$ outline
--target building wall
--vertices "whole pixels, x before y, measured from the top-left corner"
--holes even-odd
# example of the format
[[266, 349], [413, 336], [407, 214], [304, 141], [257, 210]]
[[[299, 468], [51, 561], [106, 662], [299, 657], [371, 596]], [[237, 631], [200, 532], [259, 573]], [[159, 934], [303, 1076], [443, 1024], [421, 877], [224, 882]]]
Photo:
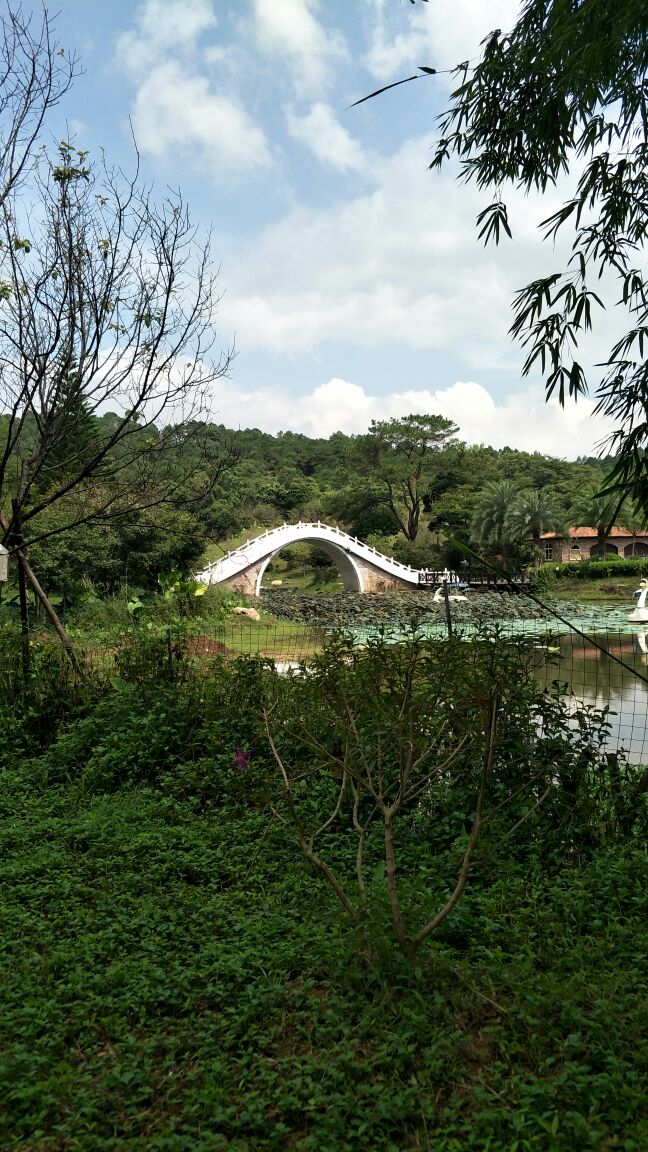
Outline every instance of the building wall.
[[[598, 556], [598, 545], [595, 537], [578, 539], [579, 548], [573, 547], [570, 541], [559, 539], [546, 540], [542, 542], [545, 554], [544, 558], [545, 562], [562, 563], [571, 563], [589, 559]], [[630, 535], [615, 536], [607, 541], [606, 548], [606, 555], [618, 555], [625, 558], [640, 557], [648, 557], [648, 534], [643, 534], [634, 538]]]
[[577, 562], [586, 557], [586, 553], [582, 549], [576, 549], [571, 547], [570, 542], [559, 539], [543, 540], [545, 562], [560, 563], [564, 563]]

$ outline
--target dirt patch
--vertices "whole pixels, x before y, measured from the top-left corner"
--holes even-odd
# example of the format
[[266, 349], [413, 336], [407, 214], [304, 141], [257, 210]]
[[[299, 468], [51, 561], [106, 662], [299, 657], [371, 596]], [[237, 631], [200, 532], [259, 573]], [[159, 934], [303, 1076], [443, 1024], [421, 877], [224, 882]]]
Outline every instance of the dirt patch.
[[183, 649], [187, 656], [203, 659], [213, 657], [219, 655], [232, 654], [231, 650], [226, 647], [222, 642], [214, 640], [204, 635], [188, 638], [183, 645]]

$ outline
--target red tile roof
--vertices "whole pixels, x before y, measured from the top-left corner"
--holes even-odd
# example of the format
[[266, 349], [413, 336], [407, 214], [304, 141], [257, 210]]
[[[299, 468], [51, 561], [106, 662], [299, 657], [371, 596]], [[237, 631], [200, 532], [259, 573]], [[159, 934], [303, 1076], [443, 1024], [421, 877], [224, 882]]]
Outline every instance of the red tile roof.
[[[634, 533], [623, 527], [614, 526], [607, 534], [607, 538], [625, 537], [629, 540], [636, 539], [648, 539], [648, 530], [640, 531]], [[585, 526], [573, 527], [568, 529], [568, 537], [571, 539], [582, 539], [597, 538], [598, 533], [596, 528]], [[560, 533], [542, 533], [541, 539], [563, 540], [566, 537]]]

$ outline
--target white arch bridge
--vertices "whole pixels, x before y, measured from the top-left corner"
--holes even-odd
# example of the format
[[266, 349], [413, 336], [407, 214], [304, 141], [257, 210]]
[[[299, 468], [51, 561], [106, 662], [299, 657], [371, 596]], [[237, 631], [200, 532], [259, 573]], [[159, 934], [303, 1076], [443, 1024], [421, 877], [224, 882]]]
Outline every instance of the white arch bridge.
[[[429, 575], [382, 554], [375, 549], [337, 528], [318, 521], [314, 523], [285, 524], [250, 540], [211, 564], [195, 576], [198, 581], [209, 584], [219, 583], [251, 596], [259, 596], [264, 573], [272, 558], [284, 548], [296, 542], [304, 542], [315, 545], [329, 555], [336, 565], [345, 589], [361, 593], [384, 591], [388, 588], [416, 588], [422, 583], [429, 583]], [[456, 581], [456, 575], [445, 572], [438, 577]]]

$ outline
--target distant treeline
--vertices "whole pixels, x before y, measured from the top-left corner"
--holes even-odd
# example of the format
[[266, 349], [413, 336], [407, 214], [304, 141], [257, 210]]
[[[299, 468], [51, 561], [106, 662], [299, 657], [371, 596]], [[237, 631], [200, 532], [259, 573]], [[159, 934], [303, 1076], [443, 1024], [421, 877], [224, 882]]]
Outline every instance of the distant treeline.
[[[33, 490], [45, 509], [25, 525], [24, 534], [33, 567], [48, 590], [74, 599], [85, 587], [106, 595], [123, 586], [154, 587], [159, 574], [175, 568], [185, 572], [198, 564], [207, 547], [292, 520], [333, 522], [388, 553], [421, 567], [458, 562], [462, 555], [455, 542], [471, 544], [483, 554], [514, 555], [527, 562], [537, 557], [539, 533], [572, 523], [598, 523], [603, 510], [593, 504], [613, 461], [586, 457], [570, 462], [538, 453], [465, 445], [456, 426], [438, 416], [412, 416], [399, 420], [373, 423], [366, 435], [352, 436], [337, 432], [327, 438], [312, 438], [291, 431], [272, 435], [256, 429], [236, 430], [195, 421], [188, 438], [185, 425], [174, 441], [173, 429], [161, 428], [158, 442], [148, 426], [137, 451], [125, 458], [115, 451], [115, 470], [120, 486], [119, 501], [105, 499], [111, 476], [106, 468], [100, 481], [90, 478], [48, 507], [42, 499], [49, 483], [60, 487], [66, 466], [65, 452], [59, 452]], [[137, 499], [141, 456], [159, 455], [146, 477], [157, 476], [159, 489], [145, 503]], [[85, 434], [88, 440], [109, 434], [114, 415], [108, 414], [92, 420]], [[17, 477], [20, 473], [20, 455], [30, 451], [26, 433], [15, 451]], [[69, 449], [77, 461], [84, 447], [77, 442]], [[11, 508], [12, 491], [2, 494], [3, 508]]]

